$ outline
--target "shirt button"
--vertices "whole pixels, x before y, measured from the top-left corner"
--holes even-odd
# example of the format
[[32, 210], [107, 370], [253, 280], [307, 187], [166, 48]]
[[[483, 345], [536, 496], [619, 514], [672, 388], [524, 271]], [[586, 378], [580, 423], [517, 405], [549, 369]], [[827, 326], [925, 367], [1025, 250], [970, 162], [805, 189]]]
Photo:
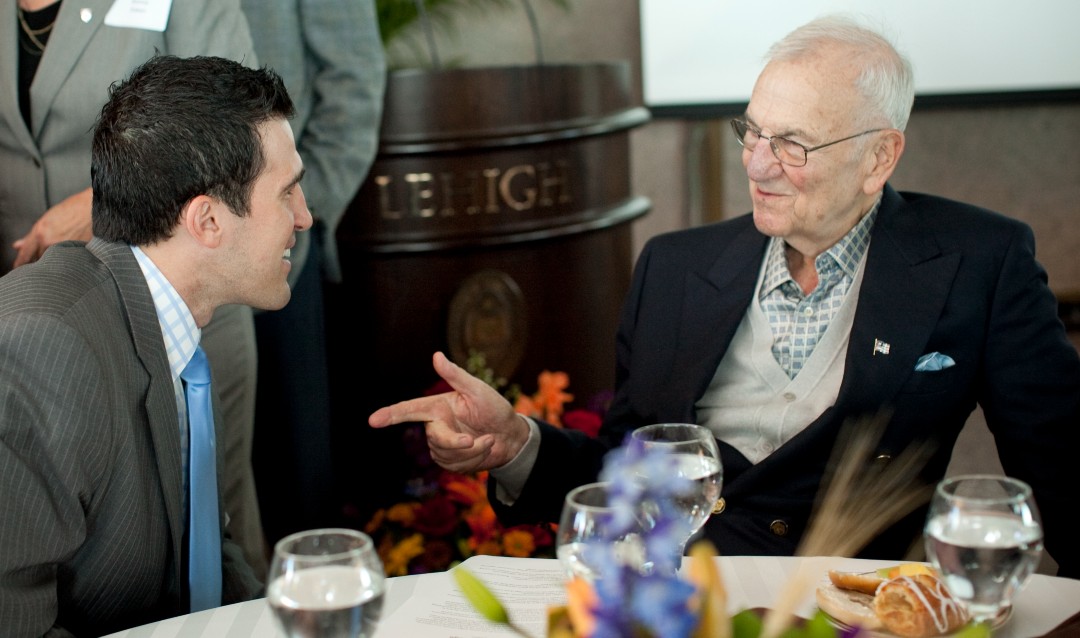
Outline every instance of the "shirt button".
[[712, 511], [712, 514], [715, 515], [721, 514], [726, 508], [726, 503], [725, 499], [721, 496], [716, 502]]
[[785, 536], [788, 532], [788, 526], [786, 522], [778, 519], [773, 521], [770, 525], [770, 530], [774, 535], [781, 536]]
[[788, 402], [792, 402], [796, 400], [796, 398], [797, 398], [795, 394], [790, 392], [787, 392], [783, 394], [783, 399]]
[[814, 315], [814, 311], [813, 307], [808, 306], [802, 310], [802, 314], [807, 317], [810, 317]]

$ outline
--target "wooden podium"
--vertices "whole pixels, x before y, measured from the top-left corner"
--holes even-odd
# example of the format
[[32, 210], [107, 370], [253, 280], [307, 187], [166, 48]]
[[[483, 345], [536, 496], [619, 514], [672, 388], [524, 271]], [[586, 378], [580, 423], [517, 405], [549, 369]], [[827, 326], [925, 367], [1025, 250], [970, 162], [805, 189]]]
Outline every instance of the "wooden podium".
[[365, 419], [373, 408], [421, 394], [437, 380], [431, 367], [431, 353], [441, 349], [462, 366], [470, 351], [482, 352], [496, 373], [532, 393], [540, 370], [567, 371], [577, 405], [614, 384], [614, 330], [633, 266], [630, 221], [648, 212], [650, 201], [630, 193], [629, 130], [649, 120], [648, 110], [632, 103], [628, 63], [604, 63], [392, 72], [389, 76], [379, 152], [368, 178], [349, 208], [337, 233], [344, 282], [330, 291], [329, 339], [336, 434], [344, 459], [362, 457], [343, 476], [344, 482], [367, 486], [376, 477], [390, 477], [401, 460], [392, 434], [371, 432]]

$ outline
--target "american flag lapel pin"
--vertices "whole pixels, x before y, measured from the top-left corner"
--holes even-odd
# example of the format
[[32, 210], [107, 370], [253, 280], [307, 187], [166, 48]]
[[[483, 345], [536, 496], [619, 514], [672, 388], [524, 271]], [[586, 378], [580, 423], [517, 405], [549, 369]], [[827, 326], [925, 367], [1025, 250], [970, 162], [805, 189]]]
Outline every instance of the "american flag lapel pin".
[[874, 343], [873, 352], [873, 356], [880, 354], [884, 355], [888, 355], [890, 351], [891, 345], [888, 343], [875, 338]]

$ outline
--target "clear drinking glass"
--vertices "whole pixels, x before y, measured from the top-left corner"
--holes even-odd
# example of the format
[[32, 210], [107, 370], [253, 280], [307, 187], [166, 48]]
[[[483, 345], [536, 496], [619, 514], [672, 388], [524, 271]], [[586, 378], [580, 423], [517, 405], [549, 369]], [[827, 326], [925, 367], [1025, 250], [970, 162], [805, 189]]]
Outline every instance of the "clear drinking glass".
[[385, 574], [371, 538], [360, 532], [348, 529], [316, 529], [289, 535], [276, 544], [268, 582], [267, 599], [287, 638], [369, 638], [373, 633], [381, 613], [385, 588]]
[[945, 479], [938, 484], [931, 502], [925, 532], [925, 545], [929, 560], [941, 574], [952, 594], [964, 604], [975, 621], [999, 624], [1009, 613], [1013, 596], [1023, 587], [1038, 564], [1043, 547], [1040, 519], [1029, 485], [1019, 480], [996, 475], [964, 475]]
[[685, 514], [690, 533], [683, 541], [680, 554], [684, 553], [686, 543], [700, 530], [711, 514], [721, 494], [723, 474], [721, 460], [714, 435], [709, 429], [695, 424], [664, 423], [645, 426], [634, 431], [631, 436], [647, 448], [656, 447], [662, 448], [675, 458], [677, 475], [695, 483], [699, 488], [689, 497], [676, 499], [675, 505]]
[[[611, 482], [598, 482], [583, 485], [571, 490], [565, 498], [556, 537], [556, 555], [566, 568], [571, 577], [577, 576], [591, 582], [596, 580], [598, 567], [590, 557], [589, 543], [610, 538], [613, 510], [609, 505]], [[644, 568], [644, 549], [639, 528], [615, 540], [616, 555], [622, 563]]]

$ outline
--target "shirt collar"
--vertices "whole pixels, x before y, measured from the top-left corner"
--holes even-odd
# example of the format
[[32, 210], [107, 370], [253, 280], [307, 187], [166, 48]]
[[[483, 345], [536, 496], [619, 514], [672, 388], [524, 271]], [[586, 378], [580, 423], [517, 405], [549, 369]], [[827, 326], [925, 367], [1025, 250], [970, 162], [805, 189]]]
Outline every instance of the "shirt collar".
[[181, 373], [195, 352], [201, 338], [201, 331], [188, 307], [179, 294], [153, 261], [137, 246], [130, 247], [146, 279], [156, 310], [172, 375], [174, 381], [179, 378]]
[[[835, 263], [848, 278], [854, 278], [860, 263], [869, 245], [871, 232], [880, 203], [880, 197], [867, 214], [844, 236], [815, 259], [815, 265], [819, 273], [831, 263]], [[759, 297], [763, 298], [774, 289], [793, 279], [788, 268], [785, 250], [786, 244], [782, 238], [772, 237], [767, 248], [765, 270]]]

